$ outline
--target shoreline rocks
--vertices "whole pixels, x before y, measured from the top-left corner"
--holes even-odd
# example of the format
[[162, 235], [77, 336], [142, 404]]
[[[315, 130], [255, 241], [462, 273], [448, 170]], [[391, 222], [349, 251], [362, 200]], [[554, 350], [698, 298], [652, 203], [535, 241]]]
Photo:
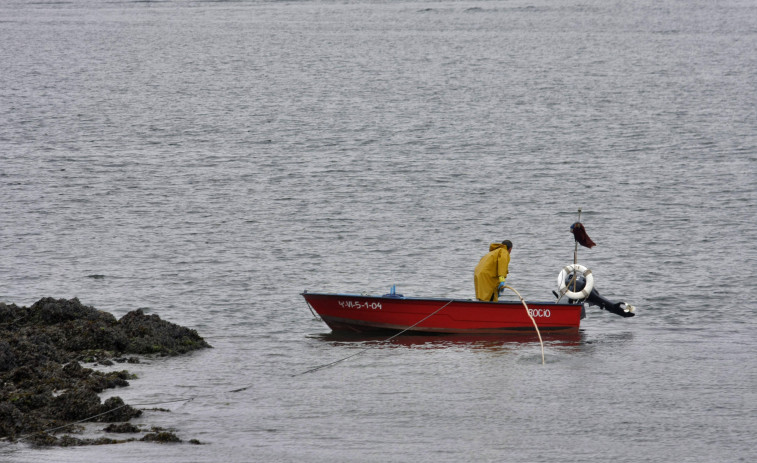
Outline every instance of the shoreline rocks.
[[[126, 371], [101, 372], [82, 366], [81, 362], [96, 362], [107, 365], [138, 362], [137, 358], [125, 355], [180, 355], [194, 350], [211, 347], [196, 331], [162, 320], [156, 315], [146, 315], [140, 310], [131, 311], [118, 320], [113, 315], [82, 304], [78, 299], [63, 299], [43, 298], [28, 308], [0, 302], [0, 439], [24, 440], [36, 445], [97, 445], [133, 441], [138, 439], [115, 440], [105, 437], [94, 439], [80, 439], [66, 435], [59, 438], [49, 434], [52, 430], [71, 433], [77, 430], [76, 423], [83, 420], [110, 423], [125, 423], [143, 412], [124, 403], [120, 397], [111, 397], [102, 404], [98, 394], [107, 389], [128, 386], [132, 376]], [[148, 434], [139, 440], [161, 442], [180, 442], [177, 436], [160, 429], [156, 437]]]

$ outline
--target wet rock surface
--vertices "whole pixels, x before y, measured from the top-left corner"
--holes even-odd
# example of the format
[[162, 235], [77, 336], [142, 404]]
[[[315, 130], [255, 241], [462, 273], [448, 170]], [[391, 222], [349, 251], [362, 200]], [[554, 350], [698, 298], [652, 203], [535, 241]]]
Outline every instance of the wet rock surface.
[[156, 442], [182, 442], [172, 433], [164, 430], [147, 434], [142, 439], [132, 438], [122, 440], [105, 437], [93, 439], [81, 439], [67, 435], [56, 437], [52, 432], [65, 433], [81, 431], [75, 424], [84, 420], [108, 423], [121, 423], [121, 427], [105, 428], [106, 433], [141, 432], [139, 428], [125, 423], [143, 412], [126, 404], [120, 397], [112, 397], [101, 403], [98, 394], [107, 389], [128, 386], [131, 376], [126, 370], [103, 372], [84, 367], [80, 363], [93, 362], [103, 365], [138, 363], [138, 359], [127, 354], [179, 355], [198, 349], [210, 347], [196, 331], [162, 320], [156, 315], [146, 315], [140, 310], [131, 311], [118, 320], [111, 314], [81, 304], [79, 300], [43, 298], [28, 308], [0, 303], [0, 438], [12, 440], [22, 439], [40, 446], [58, 445], [62, 446], [111, 444], [136, 440]]

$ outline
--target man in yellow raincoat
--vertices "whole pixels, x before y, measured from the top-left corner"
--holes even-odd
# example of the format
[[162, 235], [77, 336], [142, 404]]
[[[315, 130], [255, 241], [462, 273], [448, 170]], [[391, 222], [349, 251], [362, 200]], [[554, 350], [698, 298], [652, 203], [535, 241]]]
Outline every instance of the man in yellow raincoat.
[[474, 271], [474, 284], [477, 299], [483, 301], [498, 301], [498, 297], [500, 290], [504, 288], [510, 260], [510, 253], [512, 249], [512, 241], [505, 240], [501, 243], [494, 243], [490, 244], [489, 251], [479, 262]]

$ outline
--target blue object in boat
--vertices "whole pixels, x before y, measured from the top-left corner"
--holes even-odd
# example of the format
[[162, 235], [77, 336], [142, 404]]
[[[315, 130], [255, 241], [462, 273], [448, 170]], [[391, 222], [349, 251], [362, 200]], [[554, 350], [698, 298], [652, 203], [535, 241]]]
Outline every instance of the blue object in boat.
[[384, 294], [383, 297], [388, 297], [401, 298], [405, 297], [401, 294], [397, 294], [396, 291], [396, 285], [392, 285], [392, 286], [389, 293], [388, 294]]

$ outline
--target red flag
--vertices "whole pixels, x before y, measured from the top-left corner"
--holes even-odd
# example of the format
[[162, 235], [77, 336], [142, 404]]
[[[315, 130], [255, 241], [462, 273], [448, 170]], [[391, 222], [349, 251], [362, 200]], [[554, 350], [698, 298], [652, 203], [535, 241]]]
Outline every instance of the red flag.
[[571, 227], [571, 233], [573, 233], [575, 240], [581, 245], [585, 247], [590, 248], [596, 245], [587, 234], [584, 226], [579, 222], [575, 222]]

